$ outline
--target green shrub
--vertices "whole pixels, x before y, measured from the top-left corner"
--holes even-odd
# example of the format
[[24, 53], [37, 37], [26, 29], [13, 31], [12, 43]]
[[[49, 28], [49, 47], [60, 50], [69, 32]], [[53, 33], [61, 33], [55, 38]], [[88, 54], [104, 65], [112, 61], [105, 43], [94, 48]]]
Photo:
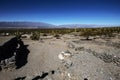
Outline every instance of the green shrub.
[[48, 36], [45, 32], [43, 35], [44, 36]]
[[33, 40], [39, 40], [40, 36], [40, 33], [38, 32], [33, 32], [32, 36], [30, 38]]
[[83, 31], [82, 31], [81, 35], [86, 37], [86, 40], [89, 40], [89, 36], [92, 36], [93, 34], [92, 30], [91, 29], [87, 29]]
[[56, 39], [60, 39], [60, 35], [59, 34], [55, 34], [54, 36]]
[[21, 36], [20, 32], [16, 32], [15, 36], [18, 38], [21, 38]]

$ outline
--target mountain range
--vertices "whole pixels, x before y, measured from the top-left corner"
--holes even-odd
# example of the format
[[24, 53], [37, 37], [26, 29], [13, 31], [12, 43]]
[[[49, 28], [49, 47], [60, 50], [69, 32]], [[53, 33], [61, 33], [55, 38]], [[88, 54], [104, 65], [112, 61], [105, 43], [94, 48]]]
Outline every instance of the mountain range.
[[54, 28], [56, 26], [51, 24], [41, 22], [0, 22], [0, 28]]
[[89, 24], [71, 24], [59, 25], [55, 25], [47, 23], [41, 22], [0, 22], [0, 28], [89, 28], [102, 27], [112, 27], [116, 25], [103, 25]]

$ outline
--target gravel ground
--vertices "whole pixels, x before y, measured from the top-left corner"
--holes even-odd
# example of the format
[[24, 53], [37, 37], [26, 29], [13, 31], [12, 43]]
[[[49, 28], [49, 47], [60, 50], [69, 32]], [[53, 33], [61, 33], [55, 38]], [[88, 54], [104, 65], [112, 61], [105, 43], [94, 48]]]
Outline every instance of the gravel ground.
[[[24, 44], [28, 45], [28, 48], [30, 52], [27, 59], [28, 61], [28, 63], [20, 68], [21, 69], [8, 70], [4, 70], [0, 71], [0, 79], [3, 80], [46, 80], [120, 80], [120, 67], [116, 65], [116, 64], [112, 62], [108, 63], [106, 62], [98, 56], [105, 54], [103, 53], [106, 53], [113, 56], [120, 57], [120, 49], [113, 46], [109, 46], [105, 44], [103, 44], [107, 42], [101, 39], [98, 39], [94, 41], [83, 41], [79, 39], [81, 38], [74, 38], [74, 36], [67, 38], [67, 35], [66, 35], [60, 39], [56, 39], [54, 38], [50, 39], [46, 39], [42, 41], [35, 41], [28, 39], [23, 39]], [[0, 37], [0, 43], [1, 45], [6, 41], [10, 39], [12, 37]], [[63, 59], [60, 58], [59, 55], [62, 54]], [[118, 40], [114, 40], [116, 41], [118, 42], [120, 41], [118, 38]], [[92, 53], [96, 53], [97, 56], [96, 56]], [[100, 41], [102, 44], [99, 45]], [[115, 41], [113, 40], [111, 40], [111, 41]]]

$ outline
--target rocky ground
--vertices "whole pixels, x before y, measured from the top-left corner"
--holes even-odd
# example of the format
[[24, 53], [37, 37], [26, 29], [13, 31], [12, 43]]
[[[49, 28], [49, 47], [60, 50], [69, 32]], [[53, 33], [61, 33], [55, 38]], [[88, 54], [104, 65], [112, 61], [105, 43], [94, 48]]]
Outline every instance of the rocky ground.
[[[29, 51], [29, 53], [27, 57], [27, 63], [19, 68], [18, 69], [12, 68], [2, 69], [0, 72], [0, 79], [3, 80], [120, 80], [120, 39], [114, 38], [116, 39], [101, 39], [101, 38], [93, 40], [84, 40], [83, 37], [67, 35], [63, 35], [60, 39], [50, 38], [52, 39], [44, 39], [39, 41], [35, 41], [28, 39], [22, 39], [25, 45], [28, 45], [27, 48]], [[0, 37], [0, 43], [1, 45], [12, 37]], [[21, 60], [24, 58], [20, 58]]]

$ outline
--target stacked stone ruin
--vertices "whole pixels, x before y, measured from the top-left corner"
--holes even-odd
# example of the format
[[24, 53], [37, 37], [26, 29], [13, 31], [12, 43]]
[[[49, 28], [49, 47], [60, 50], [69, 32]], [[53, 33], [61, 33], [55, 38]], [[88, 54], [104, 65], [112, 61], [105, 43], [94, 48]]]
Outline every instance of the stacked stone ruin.
[[16, 58], [18, 54], [17, 52], [18, 52], [20, 47], [24, 47], [24, 45], [21, 39], [16, 37], [13, 38], [7, 42], [5, 43], [1, 46], [0, 47], [0, 70], [12, 70], [16, 69], [17, 65], [16, 66], [16, 61], [17, 59]]

